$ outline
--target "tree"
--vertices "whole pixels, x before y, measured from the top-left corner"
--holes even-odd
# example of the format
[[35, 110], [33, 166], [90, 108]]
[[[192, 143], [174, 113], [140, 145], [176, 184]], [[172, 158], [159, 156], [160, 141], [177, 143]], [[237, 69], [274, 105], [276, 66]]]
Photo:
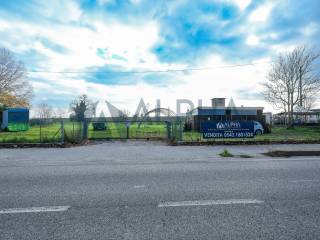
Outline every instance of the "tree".
[[93, 104], [92, 103], [89, 99], [87, 95], [83, 95], [79, 96], [74, 100], [71, 102], [70, 107], [73, 113], [74, 114], [72, 114], [76, 121], [84, 121], [85, 117], [91, 113]]
[[37, 113], [39, 114], [37, 114], [40, 119], [48, 119], [52, 117], [53, 117], [53, 108], [46, 103], [40, 103], [37, 107]]
[[320, 81], [319, 74], [315, 70], [314, 64], [320, 55], [315, 53], [303, 46], [295, 48], [292, 52], [289, 52], [279, 55], [277, 59], [272, 65], [265, 84], [265, 99], [279, 109], [281, 109], [287, 114], [288, 118], [287, 124], [291, 129], [294, 125], [293, 115], [295, 107], [298, 105], [302, 106], [312, 99], [311, 97], [320, 90]]
[[30, 106], [30, 102], [32, 97], [32, 88], [28, 81], [26, 77], [26, 71], [24, 67], [23, 63], [16, 60], [11, 52], [5, 48], [1, 48], [0, 51], [0, 105], [12, 107], [26, 107]]
[[309, 94], [309, 96], [307, 96], [303, 102], [302, 108], [307, 111], [309, 111], [315, 107], [316, 107], [317, 95], [319, 94], [315, 93], [314, 95]]
[[129, 118], [130, 114], [131, 113], [127, 110], [125, 109], [119, 112], [119, 117], [120, 119], [125, 121], [126, 120]]
[[54, 117], [60, 119], [64, 118], [64, 116], [65, 118], [67, 114], [67, 110], [62, 108], [57, 108], [54, 112]]

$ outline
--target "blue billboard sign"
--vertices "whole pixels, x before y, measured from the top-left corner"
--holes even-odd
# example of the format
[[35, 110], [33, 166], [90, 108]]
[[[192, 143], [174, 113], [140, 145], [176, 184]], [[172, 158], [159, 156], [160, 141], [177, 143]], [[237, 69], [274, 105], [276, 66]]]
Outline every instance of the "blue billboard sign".
[[203, 134], [203, 138], [250, 138], [254, 137], [254, 122], [252, 121], [206, 121], [201, 123], [201, 133]]

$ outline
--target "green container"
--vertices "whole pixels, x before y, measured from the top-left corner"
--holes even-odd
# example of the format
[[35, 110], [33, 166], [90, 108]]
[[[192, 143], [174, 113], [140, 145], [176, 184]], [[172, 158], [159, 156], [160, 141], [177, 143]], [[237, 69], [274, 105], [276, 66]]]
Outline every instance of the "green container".
[[12, 132], [26, 131], [29, 130], [29, 125], [24, 123], [8, 123], [6, 130]]

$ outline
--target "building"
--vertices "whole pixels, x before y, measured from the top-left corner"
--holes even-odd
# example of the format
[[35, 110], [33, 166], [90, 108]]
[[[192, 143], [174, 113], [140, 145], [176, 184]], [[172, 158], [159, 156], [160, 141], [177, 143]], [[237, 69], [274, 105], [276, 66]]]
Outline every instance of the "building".
[[266, 117], [263, 113], [263, 107], [246, 107], [242, 106], [240, 107], [236, 107], [232, 99], [227, 107], [225, 104], [225, 98], [212, 98], [211, 101], [211, 107], [198, 107], [188, 112], [187, 116], [187, 120], [191, 125], [192, 130], [200, 131], [201, 122], [213, 120], [224, 121], [238, 120], [245, 121], [259, 121], [264, 127], [266, 124]]

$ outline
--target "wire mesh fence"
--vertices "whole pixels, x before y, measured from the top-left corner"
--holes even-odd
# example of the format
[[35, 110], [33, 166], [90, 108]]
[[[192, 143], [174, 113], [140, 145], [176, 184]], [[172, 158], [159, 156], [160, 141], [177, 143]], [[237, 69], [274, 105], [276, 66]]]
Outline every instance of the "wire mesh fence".
[[83, 141], [83, 123], [77, 122], [65, 121], [61, 121], [54, 119], [47, 119], [45, 120], [41, 120], [31, 121], [28, 127], [23, 131], [10, 131], [6, 129], [0, 132], [0, 143], [60, 143], [69, 142], [74, 143]]
[[242, 142], [254, 141], [259, 142], [270, 141], [320, 141], [320, 126], [298, 126], [293, 129], [288, 129], [282, 126], [276, 126], [272, 127], [271, 133], [259, 135], [252, 138], [204, 138], [200, 128], [198, 129], [190, 127], [188, 122], [179, 120], [171, 121], [148, 121], [138, 122], [107, 120], [109, 121], [90, 121], [78, 122], [67, 119], [49, 119], [45, 120], [32, 120], [25, 131], [0, 131], [0, 143], [79, 143], [87, 139], [91, 140], [126, 139], [147, 139], [189, 142], [199, 142], [244, 141]]
[[168, 122], [162, 121], [155, 122], [155, 121], [134, 122], [118, 121], [89, 121], [79, 122], [67, 120], [47, 119], [45, 121], [35, 120], [30, 121], [29, 127], [24, 131], [0, 131], [0, 143], [79, 143], [87, 139], [91, 140], [116, 139], [153, 139], [164, 140], [168, 139], [168, 135], [172, 130]]
[[167, 126], [166, 122], [155, 122], [149, 121], [137, 122], [115, 121], [106, 121], [102, 122], [88, 122], [88, 139], [154, 139], [167, 139]]
[[22, 131], [1, 131], [0, 134], [0, 142], [5, 143], [53, 143], [61, 141], [62, 132], [61, 125], [60, 123], [52, 122], [37, 122], [39, 123], [31, 124], [26, 130]]

